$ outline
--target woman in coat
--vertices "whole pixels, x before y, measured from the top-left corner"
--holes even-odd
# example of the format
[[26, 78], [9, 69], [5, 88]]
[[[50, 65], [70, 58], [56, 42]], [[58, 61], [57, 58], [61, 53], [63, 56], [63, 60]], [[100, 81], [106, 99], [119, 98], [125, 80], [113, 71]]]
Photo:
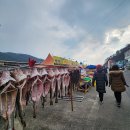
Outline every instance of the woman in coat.
[[118, 66], [117, 65], [113, 65], [111, 71], [109, 73], [109, 86], [111, 86], [111, 88], [114, 92], [115, 97], [117, 102], [117, 106], [120, 107], [121, 101], [121, 93], [125, 91], [127, 89], [125, 88], [126, 82], [122, 71], [120, 71]]
[[94, 87], [94, 83], [96, 80], [96, 90], [99, 94], [99, 98], [101, 103], [103, 102], [103, 98], [105, 92], [106, 93], [105, 85], [106, 86], [108, 85], [108, 81], [107, 78], [106, 73], [104, 73], [104, 72], [101, 65], [97, 65], [96, 70], [96, 72], [94, 74], [92, 84]]

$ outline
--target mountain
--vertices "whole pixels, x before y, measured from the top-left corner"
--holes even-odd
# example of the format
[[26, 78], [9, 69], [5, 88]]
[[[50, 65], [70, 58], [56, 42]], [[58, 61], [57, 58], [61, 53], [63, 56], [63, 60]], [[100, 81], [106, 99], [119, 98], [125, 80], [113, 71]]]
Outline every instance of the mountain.
[[39, 63], [43, 61], [44, 60], [30, 55], [17, 53], [7, 52], [0, 52], [0, 60], [12, 61], [23, 62], [28, 62], [29, 57], [30, 58], [36, 60], [37, 63]]

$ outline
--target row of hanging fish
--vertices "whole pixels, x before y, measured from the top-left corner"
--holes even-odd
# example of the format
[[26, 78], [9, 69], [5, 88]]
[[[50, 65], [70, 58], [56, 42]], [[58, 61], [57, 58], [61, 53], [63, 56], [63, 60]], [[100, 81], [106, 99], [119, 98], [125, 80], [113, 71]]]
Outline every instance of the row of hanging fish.
[[[4, 71], [1, 73], [0, 80], [0, 113], [3, 118], [6, 119], [11, 115], [14, 110], [16, 105], [17, 105], [16, 101], [18, 101], [20, 106], [20, 110], [24, 110], [24, 109], [28, 103], [30, 97], [34, 105], [34, 115], [32, 116], [36, 117], [36, 115], [35, 111], [36, 105], [35, 104], [40, 101], [41, 97], [44, 98], [46, 97], [49, 92], [51, 93], [50, 98], [50, 103], [52, 106], [53, 102], [52, 100], [54, 96], [54, 94], [63, 96], [65, 95], [65, 88], [68, 88], [70, 80], [69, 72], [68, 69], [58, 68], [60, 69], [55, 68], [43, 69], [32, 68], [34, 69], [27, 69], [23, 70], [19, 69], [15, 69], [14, 71]], [[56, 94], [56, 90], [57, 90], [57, 94]]]
[[69, 89], [70, 82], [73, 84], [77, 84], [79, 80], [79, 70], [68, 70], [68, 68], [41, 68], [43, 69], [35, 68], [22, 69], [18, 68], [20, 69], [15, 69], [11, 71], [3, 71], [0, 75], [0, 115], [6, 120], [8, 120], [13, 112], [18, 113], [21, 120], [22, 125], [25, 127], [26, 125], [25, 121], [23, 117], [25, 107], [27, 106], [30, 100], [32, 101], [33, 105], [33, 116], [35, 119], [36, 115], [36, 111], [37, 105], [42, 99], [42, 104], [44, 108], [44, 105], [45, 101], [48, 94], [50, 94], [50, 105], [53, 105], [54, 99], [56, 104], [58, 101], [58, 96], [62, 97], [67, 95], [68, 93], [69, 95], [70, 87]]

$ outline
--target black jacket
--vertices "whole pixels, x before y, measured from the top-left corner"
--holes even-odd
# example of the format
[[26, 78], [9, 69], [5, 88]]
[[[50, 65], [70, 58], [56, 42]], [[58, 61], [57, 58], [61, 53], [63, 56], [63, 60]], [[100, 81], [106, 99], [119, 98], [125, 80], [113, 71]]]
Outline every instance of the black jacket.
[[98, 71], [94, 73], [94, 75], [92, 83], [94, 85], [95, 80], [96, 82], [96, 91], [100, 92], [101, 93], [106, 93], [105, 85], [106, 87], [108, 84], [107, 76], [106, 75], [102, 70], [98, 70]]

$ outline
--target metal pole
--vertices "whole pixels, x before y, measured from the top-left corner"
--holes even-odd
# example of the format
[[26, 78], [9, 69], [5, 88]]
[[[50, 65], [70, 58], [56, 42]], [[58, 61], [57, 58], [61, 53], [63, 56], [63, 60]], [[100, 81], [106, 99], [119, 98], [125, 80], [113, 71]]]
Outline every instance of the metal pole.
[[72, 89], [74, 84], [71, 83], [70, 87], [71, 91], [71, 109], [73, 112], [73, 89]]

